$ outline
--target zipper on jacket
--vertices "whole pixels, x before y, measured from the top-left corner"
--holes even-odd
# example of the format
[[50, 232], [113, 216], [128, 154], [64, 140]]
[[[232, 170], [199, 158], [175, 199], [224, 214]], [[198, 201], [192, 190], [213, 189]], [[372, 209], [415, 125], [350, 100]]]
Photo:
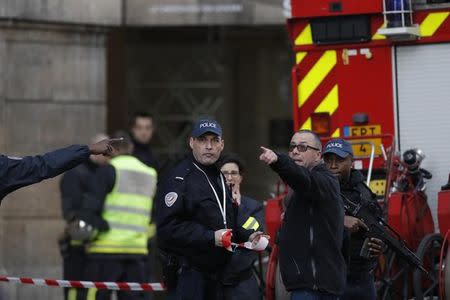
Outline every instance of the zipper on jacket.
[[297, 274], [300, 275], [300, 270], [298, 265], [294, 258], [291, 256], [291, 259], [295, 265], [297, 270]]
[[[310, 237], [311, 257], [311, 264], [313, 279], [314, 283], [313, 288], [313, 290], [317, 290], [318, 288], [316, 284], [316, 272], [317, 274], [316, 266], [313, 254], [314, 252], [313, 246], [314, 242], [314, 229], [311, 221], [310, 230]], [[311, 219], [312, 222], [314, 216], [313, 211], [313, 207], [311, 206], [309, 211]]]

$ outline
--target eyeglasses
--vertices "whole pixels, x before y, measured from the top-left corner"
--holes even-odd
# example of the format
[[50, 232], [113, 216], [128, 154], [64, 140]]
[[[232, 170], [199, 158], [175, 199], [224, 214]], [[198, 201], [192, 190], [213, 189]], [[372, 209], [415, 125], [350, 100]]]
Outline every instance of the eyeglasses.
[[239, 171], [225, 171], [221, 173], [226, 177], [229, 176], [235, 177], [239, 175], [240, 175]]
[[288, 150], [289, 148], [289, 152], [292, 152], [295, 148], [300, 152], [305, 152], [309, 149], [308, 148], [318, 151], [319, 151], [319, 148], [313, 147], [306, 144], [290, 144]]

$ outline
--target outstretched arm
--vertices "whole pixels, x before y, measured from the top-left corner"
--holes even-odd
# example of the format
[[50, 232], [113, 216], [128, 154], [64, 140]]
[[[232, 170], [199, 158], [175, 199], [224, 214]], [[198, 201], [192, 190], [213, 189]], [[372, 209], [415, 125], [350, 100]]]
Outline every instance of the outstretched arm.
[[10, 193], [22, 187], [36, 183], [46, 179], [54, 177], [76, 166], [86, 160], [90, 154], [110, 154], [113, 148], [112, 143], [118, 139], [107, 139], [88, 146], [84, 145], [74, 145], [47, 153], [43, 155], [29, 156], [22, 158], [11, 158], [4, 155], [0, 156], [0, 200]]
[[291, 158], [284, 154], [278, 154], [270, 149], [261, 146], [263, 152], [260, 156], [260, 160], [264, 162], [272, 168], [281, 178], [285, 182], [294, 190], [298, 189], [305, 190], [310, 188], [311, 184], [311, 176], [310, 172], [307, 168], [297, 165]]

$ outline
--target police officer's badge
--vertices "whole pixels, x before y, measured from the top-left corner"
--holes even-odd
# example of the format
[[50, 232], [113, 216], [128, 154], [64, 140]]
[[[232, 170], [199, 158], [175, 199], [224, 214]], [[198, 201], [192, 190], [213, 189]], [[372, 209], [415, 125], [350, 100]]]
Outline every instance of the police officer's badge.
[[167, 207], [171, 207], [176, 201], [178, 197], [178, 194], [175, 192], [168, 192], [170, 193], [166, 194], [165, 198], [165, 202], [167, 206]]

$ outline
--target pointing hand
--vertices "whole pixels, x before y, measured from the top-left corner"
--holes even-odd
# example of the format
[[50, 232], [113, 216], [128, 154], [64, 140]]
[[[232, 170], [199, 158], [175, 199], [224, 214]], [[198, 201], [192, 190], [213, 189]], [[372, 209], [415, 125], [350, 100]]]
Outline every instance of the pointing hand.
[[98, 142], [90, 145], [88, 146], [91, 153], [91, 154], [98, 155], [98, 154], [109, 155], [112, 153], [114, 147], [111, 145], [115, 142], [117, 142], [123, 140], [123, 138], [115, 138], [113, 139], [105, 139]]
[[276, 153], [270, 149], [269, 149], [262, 146], [260, 147], [263, 152], [260, 156], [259, 159], [269, 165], [277, 161], [278, 159], [278, 157]]

